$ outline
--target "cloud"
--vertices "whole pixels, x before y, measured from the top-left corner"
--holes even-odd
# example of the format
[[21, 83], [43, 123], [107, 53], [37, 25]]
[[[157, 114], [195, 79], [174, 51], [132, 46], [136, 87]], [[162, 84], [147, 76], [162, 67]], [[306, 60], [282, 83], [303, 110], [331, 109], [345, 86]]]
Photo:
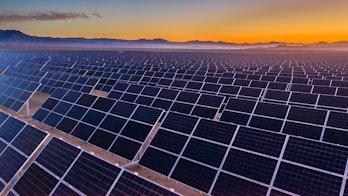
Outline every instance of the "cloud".
[[95, 17], [100, 19], [104, 17], [98, 12], [94, 12], [91, 14], [95, 16]]
[[[52, 10], [45, 10], [47, 11], [25, 12], [27, 11], [18, 12], [10, 11], [6, 11], [0, 12], [0, 23], [18, 23], [30, 21], [47, 21], [60, 20], [81, 19], [87, 19], [91, 18], [91, 16], [83, 12], [64, 12]], [[94, 12], [91, 14], [97, 18], [102, 18], [101, 14], [97, 12]]]

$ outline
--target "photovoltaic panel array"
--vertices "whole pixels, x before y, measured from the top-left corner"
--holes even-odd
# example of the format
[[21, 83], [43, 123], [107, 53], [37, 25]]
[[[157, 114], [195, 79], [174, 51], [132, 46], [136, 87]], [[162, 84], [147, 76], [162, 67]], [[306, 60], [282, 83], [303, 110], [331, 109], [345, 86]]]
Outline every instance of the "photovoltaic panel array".
[[[346, 178], [346, 169], [348, 154], [347, 148], [281, 133], [274, 133], [246, 127], [170, 112], [164, 119], [160, 128], [154, 137], [139, 163], [155, 171], [189, 185], [209, 194], [218, 195], [245, 194], [266, 194], [267, 192], [280, 190], [285, 193], [295, 193], [300, 195], [308, 193], [325, 194], [339, 194]], [[310, 181], [308, 176], [319, 176]]]
[[40, 130], [21, 121], [17, 119], [0, 112], [0, 186], [0, 193], [4, 190], [5, 186], [6, 186], [14, 180], [20, 171], [25, 162], [29, 159], [47, 135], [47, 133]]
[[[0, 57], [6, 65], [2, 76], [42, 82], [39, 92], [49, 93], [50, 97], [32, 117], [37, 120], [130, 160], [140, 159], [139, 164], [166, 176], [184, 183], [208, 194], [217, 195], [286, 195], [299, 194], [342, 195], [347, 194], [347, 178], [348, 116], [347, 112], [348, 104], [348, 62], [347, 55], [342, 53], [293, 53], [289, 54], [241, 52], [222, 53], [137, 52], [55, 51], [50, 52], [32, 51], [9, 51], [0, 53]], [[83, 185], [75, 184], [72, 189], [66, 181], [58, 180], [57, 193], [80, 193], [78, 187]], [[132, 178], [125, 175], [120, 182], [125, 183]], [[100, 92], [104, 97], [92, 95]], [[150, 139], [148, 148], [145, 139]], [[120, 194], [109, 189], [110, 193]], [[118, 185], [129, 191], [126, 186]]]
[[38, 88], [39, 88], [40, 84], [39, 83], [21, 79], [16, 78], [7, 76], [0, 76], [0, 105], [10, 109], [17, 112], [21, 110], [22, 109], [24, 105]]
[[74, 91], [58, 88], [52, 95], [34, 115], [33, 118], [58, 129], [104, 149], [128, 159], [132, 161], [139, 152], [140, 148], [149, 134], [153, 127], [159, 120], [163, 112], [162, 110], [145, 106], [123, 102]]
[[101, 159], [87, 152], [81, 150], [59, 139], [54, 137], [46, 146], [35, 160], [16, 183], [11, 191], [16, 195], [33, 195], [37, 194], [42, 195], [139, 195], [177, 195], [177, 194], [165, 188], [127, 171]]

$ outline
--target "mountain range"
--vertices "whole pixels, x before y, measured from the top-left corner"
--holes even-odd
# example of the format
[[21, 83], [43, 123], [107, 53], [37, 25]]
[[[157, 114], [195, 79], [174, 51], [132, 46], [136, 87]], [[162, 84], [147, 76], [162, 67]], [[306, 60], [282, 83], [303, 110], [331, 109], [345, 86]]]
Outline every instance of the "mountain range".
[[4, 48], [23, 47], [40, 47], [63, 48], [83, 48], [116, 49], [206, 49], [229, 50], [254, 49], [282, 50], [348, 50], [348, 42], [344, 41], [331, 43], [321, 42], [313, 44], [289, 43], [279, 42], [257, 43], [250, 44], [248, 43], [241, 44], [224, 42], [202, 41], [196, 40], [184, 42], [173, 42], [162, 39], [147, 39], [129, 40], [119, 39], [97, 38], [92, 39], [82, 38], [65, 38], [41, 37], [28, 35], [16, 30], [0, 30], [0, 47]]

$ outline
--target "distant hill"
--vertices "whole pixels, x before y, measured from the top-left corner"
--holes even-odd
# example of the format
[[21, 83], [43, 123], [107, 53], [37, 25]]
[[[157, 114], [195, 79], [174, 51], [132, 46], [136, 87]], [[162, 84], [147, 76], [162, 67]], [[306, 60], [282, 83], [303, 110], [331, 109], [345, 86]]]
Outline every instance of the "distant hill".
[[127, 40], [119, 39], [97, 38], [93, 39], [81, 38], [64, 38], [40, 37], [28, 35], [16, 30], [0, 30], [0, 46], [5, 47], [47, 47], [82, 48], [121, 48], [128, 49], [126, 48], [153, 49], [215, 49], [222, 50], [245, 49], [255, 49], [284, 50], [292, 49], [301, 50], [333, 49], [343, 50], [348, 49], [348, 42], [341, 42], [331, 43], [321, 42], [319, 43], [306, 45], [302, 44], [291, 44], [279, 42], [260, 43], [250, 44], [247, 43], [243, 44], [239, 44], [223, 42], [203, 41], [195, 40], [184, 42], [172, 42], [162, 39], [149, 39]]

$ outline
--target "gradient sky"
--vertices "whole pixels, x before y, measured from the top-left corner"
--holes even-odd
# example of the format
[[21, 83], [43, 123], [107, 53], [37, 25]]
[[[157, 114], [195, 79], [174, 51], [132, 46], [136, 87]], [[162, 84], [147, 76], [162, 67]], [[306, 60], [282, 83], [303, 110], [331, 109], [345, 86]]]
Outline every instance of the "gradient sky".
[[219, 41], [241, 43], [249, 43], [275, 41], [298, 43], [312, 43], [322, 41], [332, 42], [348, 40], [348, 0], [97, 0], [57, 0], [53, 1], [41, 0], [0, 0], [0, 29], [15, 29], [31, 35], [59, 37], [71, 37], [137, 39], [142, 38], [152, 39], [161, 38], [173, 41], [204, 40]]

